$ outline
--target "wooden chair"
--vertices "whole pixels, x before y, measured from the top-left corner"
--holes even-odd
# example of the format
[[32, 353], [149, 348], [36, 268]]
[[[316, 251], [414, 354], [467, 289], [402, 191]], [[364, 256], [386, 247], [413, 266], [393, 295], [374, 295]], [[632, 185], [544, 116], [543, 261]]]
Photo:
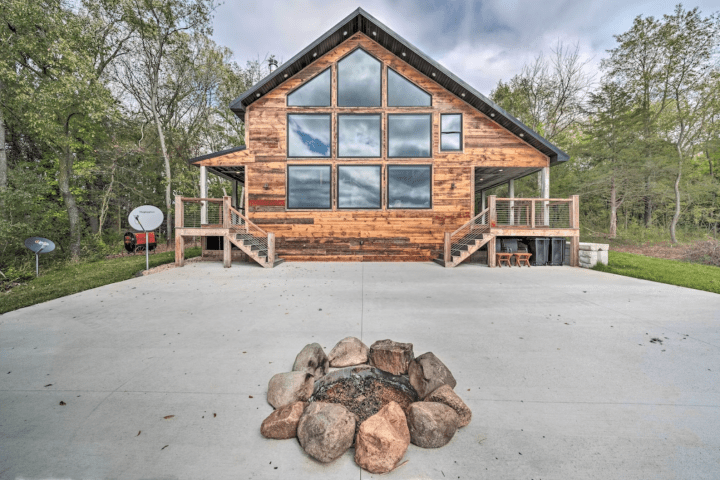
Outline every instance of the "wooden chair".
[[508, 267], [512, 267], [511, 266], [510, 260], [513, 254], [511, 253], [506, 253], [502, 252], [504, 253], [496, 253], [496, 262], [498, 266], [498, 267], [502, 267], [503, 262], [507, 264]]
[[530, 267], [530, 265], [529, 260], [532, 255], [531, 253], [525, 253], [519, 252], [514, 254], [516, 261], [516, 265], [520, 267], [523, 265]]

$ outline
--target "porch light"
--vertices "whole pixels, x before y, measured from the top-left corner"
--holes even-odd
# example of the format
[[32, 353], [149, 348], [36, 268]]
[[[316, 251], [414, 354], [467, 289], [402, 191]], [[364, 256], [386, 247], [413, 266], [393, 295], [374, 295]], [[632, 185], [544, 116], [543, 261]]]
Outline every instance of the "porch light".
[[464, 97], [465, 97], [465, 93], [461, 93], [461, 96]]
[[404, 56], [406, 56], [406, 52], [402, 52], [402, 56], [406, 57]]
[[346, 31], [344, 31], [343, 34], [343, 36], [346, 36], [348, 32]]
[[316, 57], [317, 56], [317, 52], [314, 52], [313, 55], [313, 57]]
[[502, 169], [497, 170], [500, 172], [501, 172], [504, 170]]
[[287, 72], [285, 75], [284, 73], [284, 78], [287, 78], [288, 76]]
[[522, 133], [519, 134], [520, 137], [524, 137], [524, 134]]
[[259, 97], [262, 95], [260, 93], [256, 93], [256, 97], [260, 98]]
[[265, 183], [263, 188], [266, 190], [270, 189], [269, 188], [269, 187], [268, 183]]
[[378, 34], [376, 33], [378, 32], [374, 31], [372, 32], [373, 36], [376, 36]]
[[490, 115], [491, 117], [495, 117], [495, 113], [491, 113]]

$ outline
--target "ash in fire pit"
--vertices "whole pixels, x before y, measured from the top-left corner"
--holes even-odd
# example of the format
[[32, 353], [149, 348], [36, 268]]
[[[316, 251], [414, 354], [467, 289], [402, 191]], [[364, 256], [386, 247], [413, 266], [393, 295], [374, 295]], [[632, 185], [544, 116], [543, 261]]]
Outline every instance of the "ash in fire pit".
[[[348, 337], [338, 343], [328, 357], [318, 343], [308, 345], [297, 355], [292, 372], [276, 374], [269, 382], [267, 395], [269, 403], [277, 409], [262, 422], [261, 433], [268, 438], [282, 439], [296, 436], [307, 454], [323, 463], [333, 462], [355, 444], [355, 462], [362, 468], [373, 473], [386, 473], [398, 467], [410, 443], [425, 448], [437, 448], [446, 445], [460, 428], [468, 424], [471, 418], [471, 411], [453, 390], [456, 384], [455, 378], [442, 361], [430, 352], [414, 357], [412, 344], [383, 340], [375, 342], [369, 349], [358, 338]], [[343, 367], [350, 366], [327, 373], [329, 367]]]
[[316, 381], [313, 394], [308, 402], [317, 402], [337, 403], [343, 405], [358, 418], [356, 426], [356, 434], [363, 422], [368, 418], [376, 414], [386, 405], [393, 401], [399, 404], [406, 416], [410, 405], [418, 400], [417, 393], [410, 383], [407, 377], [392, 375], [375, 368], [367, 366], [345, 368], [335, 371], [323, 377]]

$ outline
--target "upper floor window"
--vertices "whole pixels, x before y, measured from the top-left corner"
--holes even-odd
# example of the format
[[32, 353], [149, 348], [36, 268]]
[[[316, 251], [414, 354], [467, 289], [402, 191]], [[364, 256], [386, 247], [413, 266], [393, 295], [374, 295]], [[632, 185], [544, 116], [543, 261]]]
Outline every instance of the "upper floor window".
[[331, 157], [331, 114], [289, 114], [287, 124], [288, 137], [287, 142], [288, 157]]
[[441, 114], [441, 144], [440, 149], [443, 151], [458, 151], [462, 150], [462, 114]]
[[357, 49], [338, 62], [338, 88], [337, 101], [339, 107], [381, 107], [381, 63], [361, 49]]
[[408, 80], [388, 67], [388, 93], [388, 107], [404, 107], [427, 106], [431, 106], [431, 95], [418, 87]]
[[431, 114], [388, 114], [388, 157], [431, 157]]
[[387, 188], [388, 193], [387, 202], [388, 208], [417, 209], [428, 209], [432, 208], [432, 199], [431, 166], [427, 165], [388, 165]]
[[324, 71], [301, 86], [289, 94], [287, 98], [287, 106], [327, 107], [331, 105], [331, 69], [329, 68]]
[[338, 157], [380, 157], [381, 153], [381, 116], [376, 114], [348, 115], [342, 114], [338, 116]]

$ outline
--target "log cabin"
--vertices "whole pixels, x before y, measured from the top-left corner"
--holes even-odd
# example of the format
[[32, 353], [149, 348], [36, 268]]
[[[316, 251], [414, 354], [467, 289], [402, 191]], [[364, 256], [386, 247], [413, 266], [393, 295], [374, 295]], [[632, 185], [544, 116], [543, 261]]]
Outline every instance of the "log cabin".
[[[568, 160], [569, 156], [363, 10], [359, 8], [287, 62], [281, 65], [231, 103], [230, 108], [245, 124], [245, 145], [194, 158], [188, 161], [201, 169], [201, 198], [176, 197], [176, 264], [182, 265], [185, 239], [192, 236], [219, 239], [225, 266], [230, 266], [232, 250], [240, 251], [267, 268], [283, 261], [436, 261], [446, 267], [456, 266], [480, 249], [487, 250], [487, 265], [496, 265], [496, 237], [564, 237], [570, 239], [570, 265], [577, 265], [579, 226], [577, 196], [558, 200], [549, 196], [549, 168]], [[513, 180], [542, 171], [541, 198], [513, 198]], [[233, 182], [232, 195], [221, 199], [207, 199], [206, 174], [210, 172]], [[489, 188], [508, 183], [510, 198], [502, 199], [484, 195]]]

